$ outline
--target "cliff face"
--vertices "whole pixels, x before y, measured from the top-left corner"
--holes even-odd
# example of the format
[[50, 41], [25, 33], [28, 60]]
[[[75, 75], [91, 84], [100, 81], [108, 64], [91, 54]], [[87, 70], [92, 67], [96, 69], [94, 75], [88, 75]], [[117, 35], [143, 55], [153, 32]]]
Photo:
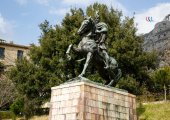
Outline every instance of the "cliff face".
[[169, 47], [170, 43], [170, 14], [166, 16], [163, 21], [160, 22], [156, 24], [154, 29], [150, 32], [144, 35], [144, 44], [143, 46], [145, 51], [153, 51], [151, 50], [163, 51], [167, 48]]
[[170, 66], [170, 14], [166, 16], [163, 21], [160, 22], [155, 25], [154, 29], [150, 32], [146, 34], [142, 37], [144, 37], [144, 43], [143, 45], [144, 51], [149, 51], [147, 52], [153, 51], [157, 51], [160, 55], [160, 63], [163, 64], [163, 63], [167, 65], [168, 63]]

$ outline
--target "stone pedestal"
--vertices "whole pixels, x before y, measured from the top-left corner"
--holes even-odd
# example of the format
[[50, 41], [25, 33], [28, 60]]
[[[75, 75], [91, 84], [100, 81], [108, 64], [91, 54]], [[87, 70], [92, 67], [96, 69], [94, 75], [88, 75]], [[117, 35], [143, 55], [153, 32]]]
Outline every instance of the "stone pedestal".
[[109, 88], [99, 84], [90, 81], [85, 78], [81, 78], [81, 80], [76, 81], [63, 84], [59, 86], [53, 87], [52, 88], [51, 100], [50, 107], [50, 111], [49, 120], [137, 120], [136, 111], [136, 103], [135, 96], [125, 91], [119, 89], [113, 88]]

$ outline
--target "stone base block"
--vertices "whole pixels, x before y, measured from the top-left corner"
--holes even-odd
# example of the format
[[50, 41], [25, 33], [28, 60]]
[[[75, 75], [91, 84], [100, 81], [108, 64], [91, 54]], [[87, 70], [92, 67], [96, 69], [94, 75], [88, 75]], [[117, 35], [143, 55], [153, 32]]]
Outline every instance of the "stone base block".
[[108, 87], [106, 87], [97, 83], [90, 81], [85, 78], [81, 78], [81, 80], [76, 81], [63, 84], [59, 86], [53, 87], [52, 88], [51, 100], [50, 105], [50, 111], [49, 120], [137, 120], [136, 111], [136, 98], [134, 95], [130, 94], [127, 92], [119, 89]]

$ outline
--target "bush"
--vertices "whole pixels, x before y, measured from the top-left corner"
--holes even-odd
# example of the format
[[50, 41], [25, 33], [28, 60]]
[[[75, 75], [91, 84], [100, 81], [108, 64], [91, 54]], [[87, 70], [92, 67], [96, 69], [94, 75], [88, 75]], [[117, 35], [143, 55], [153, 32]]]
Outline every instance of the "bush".
[[9, 119], [16, 120], [16, 117], [14, 113], [10, 111], [0, 111], [0, 120], [3, 119]]
[[141, 89], [139, 89], [139, 83], [136, 81], [137, 80], [132, 77], [128, 75], [126, 76], [121, 78], [120, 81], [119, 81], [117, 86], [118, 88], [127, 90], [128, 92], [136, 95], [140, 95], [141, 93]]
[[16, 115], [22, 115], [24, 107], [23, 99], [21, 98], [19, 99], [18, 99], [15, 101], [13, 103], [10, 107], [10, 110]]

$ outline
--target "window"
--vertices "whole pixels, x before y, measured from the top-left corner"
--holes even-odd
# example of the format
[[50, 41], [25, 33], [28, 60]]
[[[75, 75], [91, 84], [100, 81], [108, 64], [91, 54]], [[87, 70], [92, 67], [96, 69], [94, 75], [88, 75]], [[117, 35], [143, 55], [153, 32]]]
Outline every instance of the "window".
[[4, 52], [5, 54], [5, 48], [0, 47], [0, 59], [4, 59], [5, 55]]
[[23, 51], [22, 50], [18, 50], [17, 55], [17, 59], [22, 59], [23, 55]]

